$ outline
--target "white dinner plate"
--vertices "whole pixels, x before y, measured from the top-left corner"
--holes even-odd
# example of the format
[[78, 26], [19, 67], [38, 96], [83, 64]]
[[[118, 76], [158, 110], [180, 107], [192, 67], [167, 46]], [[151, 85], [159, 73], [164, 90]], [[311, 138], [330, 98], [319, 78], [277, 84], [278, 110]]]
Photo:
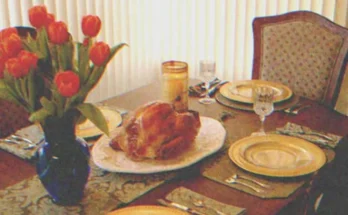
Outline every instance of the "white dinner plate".
[[[111, 172], [134, 173], [143, 174], [161, 172], [179, 169], [189, 166], [210, 155], [218, 151], [223, 146], [226, 136], [226, 131], [219, 121], [206, 117], [200, 117], [201, 123], [201, 128], [195, 140], [189, 148], [176, 157], [169, 159], [161, 160], [147, 159], [139, 161], [135, 161], [128, 158], [124, 152], [120, 150], [114, 150], [109, 146], [110, 138], [104, 135], [95, 143], [91, 154], [96, 165], [101, 168]], [[112, 137], [119, 132], [121, 128], [118, 128], [112, 132]]]

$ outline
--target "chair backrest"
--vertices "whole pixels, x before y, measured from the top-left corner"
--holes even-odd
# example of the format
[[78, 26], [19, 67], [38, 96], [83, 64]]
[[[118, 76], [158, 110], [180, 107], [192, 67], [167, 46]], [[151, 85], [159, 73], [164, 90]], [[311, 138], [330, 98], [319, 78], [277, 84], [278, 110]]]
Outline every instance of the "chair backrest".
[[[27, 111], [22, 107], [16, 104], [6, 100], [0, 99], [0, 138], [6, 137], [7, 136], [15, 132], [15, 131], [31, 124], [28, 119], [29, 115]], [[20, 27], [16, 27], [20, 36], [25, 37], [30, 33], [32, 37], [36, 37], [36, 33], [35, 29], [28, 27], [24, 27], [18, 26]]]
[[253, 22], [254, 44], [253, 73], [253, 79], [260, 79], [279, 82], [291, 87], [294, 93], [313, 100], [321, 102], [331, 107], [335, 106], [344, 76], [347, 61], [348, 41], [348, 29], [332, 22], [326, 18], [313, 12], [307, 11], [297, 11], [280, 15], [255, 18]]

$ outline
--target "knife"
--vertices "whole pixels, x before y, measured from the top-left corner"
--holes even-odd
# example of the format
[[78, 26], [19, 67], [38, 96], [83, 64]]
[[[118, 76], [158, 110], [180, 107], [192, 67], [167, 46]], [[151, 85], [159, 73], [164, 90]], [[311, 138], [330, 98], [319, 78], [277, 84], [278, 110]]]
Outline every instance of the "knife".
[[170, 207], [176, 208], [194, 215], [206, 215], [194, 209], [188, 207], [184, 205], [174, 202], [164, 199], [156, 199], [158, 200], [156, 201], [162, 205]]
[[222, 81], [215, 86], [208, 90], [208, 94], [211, 98], [215, 93], [216, 91], [220, 89], [220, 87], [228, 82], [229, 81]]

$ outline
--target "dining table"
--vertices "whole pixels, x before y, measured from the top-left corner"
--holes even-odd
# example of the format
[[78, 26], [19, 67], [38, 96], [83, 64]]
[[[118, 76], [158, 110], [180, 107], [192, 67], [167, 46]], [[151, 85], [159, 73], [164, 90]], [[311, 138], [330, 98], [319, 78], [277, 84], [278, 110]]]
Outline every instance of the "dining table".
[[[158, 199], [162, 199], [170, 192], [179, 187], [184, 187], [227, 205], [231, 205], [246, 209], [246, 214], [250, 215], [295, 214], [299, 214], [303, 213], [306, 203], [307, 194], [310, 183], [306, 183], [289, 196], [282, 198], [262, 198], [222, 184], [203, 176], [202, 173], [202, 168], [208, 160], [213, 160], [223, 151], [227, 151], [230, 145], [239, 140], [250, 135], [254, 132], [258, 131], [260, 127], [260, 121], [259, 116], [252, 111], [234, 109], [221, 104], [218, 102], [207, 105], [198, 102], [198, 97], [189, 96], [189, 109], [198, 111], [200, 116], [210, 117], [219, 121], [226, 131], [226, 147], [219, 151], [187, 167], [183, 168], [177, 176], [140, 196], [131, 202], [119, 207], [125, 207], [143, 205], [158, 205]], [[264, 126], [265, 132], [272, 132], [290, 122], [306, 126], [318, 131], [323, 131], [342, 136], [348, 135], [348, 117], [338, 113], [329, 107], [314, 101], [304, 98], [300, 98], [301, 103], [310, 104], [310, 107], [301, 111], [299, 114], [293, 115], [280, 110], [274, 111], [271, 115], [267, 116]], [[16, 184], [35, 175], [36, 172], [34, 163], [19, 158], [4, 150], [0, 150], [0, 190]], [[159, 82], [154, 82], [149, 84], [114, 97], [101, 102], [104, 105], [108, 105], [116, 107], [123, 110], [132, 111], [144, 104], [152, 101], [161, 100], [161, 86]], [[320, 175], [321, 169], [314, 174], [307, 176], [313, 180]], [[190, 85], [196, 85], [200, 80], [190, 79]], [[231, 113], [226, 117], [222, 117], [222, 113]]]

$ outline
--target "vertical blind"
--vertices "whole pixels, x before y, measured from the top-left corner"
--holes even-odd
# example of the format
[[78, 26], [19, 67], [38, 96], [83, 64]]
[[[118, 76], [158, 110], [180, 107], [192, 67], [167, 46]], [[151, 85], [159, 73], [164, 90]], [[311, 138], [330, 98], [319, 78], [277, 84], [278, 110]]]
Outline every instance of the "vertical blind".
[[96, 102], [128, 91], [157, 80], [160, 76], [162, 62], [169, 60], [179, 60], [186, 61], [189, 65], [191, 78], [198, 77], [199, 59], [214, 59], [216, 63], [217, 75], [220, 79], [229, 80], [251, 79], [253, 48], [252, 19], [257, 16], [263, 16], [274, 15], [297, 10], [309, 10], [323, 15], [329, 19], [343, 26], [347, 25], [347, 0], [209, 0], [72, 0], [0, 0], [0, 29], [11, 26], [30, 25], [27, 13], [29, 8], [35, 5], [45, 4], [49, 12], [55, 14], [57, 20], [66, 22], [74, 39], [82, 41], [83, 37], [80, 25], [83, 16], [89, 14], [98, 15], [102, 21], [102, 28], [97, 40], [103, 40], [112, 46], [124, 41], [130, 45], [120, 51], [108, 66], [105, 74], [100, 82], [88, 97], [89, 101]]

